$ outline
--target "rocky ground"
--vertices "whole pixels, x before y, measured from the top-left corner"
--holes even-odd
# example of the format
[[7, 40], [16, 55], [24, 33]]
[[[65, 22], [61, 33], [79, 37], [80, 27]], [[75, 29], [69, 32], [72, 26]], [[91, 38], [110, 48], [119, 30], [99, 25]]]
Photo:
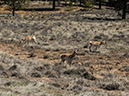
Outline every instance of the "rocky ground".
[[[129, 94], [129, 38], [128, 40], [129, 34], [128, 32], [129, 28], [129, 15], [127, 14], [127, 20], [121, 20], [121, 15], [117, 11], [106, 9], [105, 6], [103, 10], [94, 9], [85, 9], [81, 8], [80, 10], [72, 12], [70, 11], [50, 13], [48, 14], [41, 13], [33, 14], [21, 14], [17, 13], [13, 18], [10, 13], [0, 13], [0, 77], [0, 94], [3, 96], [11, 95], [15, 96], [19, 95], [20, 96], [75, 96], [73, 95], [82, 96], [128, 96]], [[78, 54], [70, 65], [65, 62], [64, 64], [60, 64], [60, 54], [64, 52], [71, 53], [75, 50], [79, 50]], [[105, 40], [107, 44], [100, 47], [100, 49], [89, 52], [88, 46], [90, 40], [96, 40], [100, 41]], [[24, 43], [19, 45], [19, 41], [26, 36], [35, 36], [37, 40], [38, 44], [33, 44], [23, 47]]]

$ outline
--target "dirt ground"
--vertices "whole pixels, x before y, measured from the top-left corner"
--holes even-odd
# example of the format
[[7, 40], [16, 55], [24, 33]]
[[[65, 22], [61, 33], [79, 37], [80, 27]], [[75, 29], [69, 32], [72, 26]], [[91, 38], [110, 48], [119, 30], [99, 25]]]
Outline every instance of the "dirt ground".
[[[121, 50], [121, 51], [113, 49], [111, 50], [109, 50], [109, 54], [101, 54], [99, 50], [90, 52], [88, 48], [80, 48], [78, 52], [78, 54], [73, 61], [71, 67], [68, 67], [64, 70], [67, 70], [77, 68], [82, 68], [82, 67], [87, 69], [89, 73], [90, 73], [95, 77], [100, 79], [100, 82], [105, 79], [107, 73], [109, 77], [114, 79], [114, 81], [118, 81], [117, 80], [115, 76], [117, 75], [119, 80], [121, 81], [124, 79], [122, 78], [127, 78], [127, 82], [125, 83], [128, 83], [129, 76], [128, 67], [129, 63], [129, 59], [127, 55], [129, 54], [129, 51], [127, 50]], [[10, 55], [12, 55], [17, 58], [24, 61], [25, 60], [35, 60], [43, 62], [48, 62], [52, 64], [53, 65], [49, 65], [54, 69], [55, 65], [60, 63], [60, 54], [64, 52], [71, 53], [76, 49], [57, 49], [43, 48], [37, 47], [41, 45], [37, 45], [31, 46], [27, 45], [23, 47], [24, 44], [19, 44], [19, 42], [9, 41], [0, 41], [0, 49], [3, 53], [5, 52]], [[56, 77], [51, 78], [51, 77], [44, 76], [40, 78], [29, 78], [30, 82], [32, 80], [37, 83], [42, 82], [44, 83], [42, 84], [50, 83], [54, 81], [55, 81], [63, 85], [62, 82], [65, 85], [66, 82], [71, 83], [70, 80], [73, 80], [74, 84], [75, 83], [73, 79], [76, 77], [68, 76], [64, 76], [64, 74], [63, 73], [63, 78], [70, 78], [69, 81], [68, 81], [64, 79], [62, 81], [61, 77], [55, 78]], [[122, 89], [118, 90], [113, 89], [111, 90], [105, 90], [106, 88], [108, 89], [108, 87], [101, 88], [95, 89], [94, 86], [95, 85], [89, 85], [94, 81], [85, 79], [84, 82], [87, 87], [86, 91], [92, 91], [97, 90], [95, 91], [102, 92], [107, 92], [116, 94], [122, 96]], [[50, 93], [57, 94], [52, 96], [63, 96], [59, 93], [63, 94], [68, 92], [68, 90], [72, 90], [73, 89], [69, 89], [65, 90], [60, 88], [56, 90], [49, 89], [47, 90], [47, 88], [43, 88], [43, 90], [45, 90], [49, 91]], [[27, 11], [16, 11], [16, 13], [24, 14], [28, 14], [47, 13], [52, 13], [56, 11], [33, 11], [35, 12]], [[58, 10], [55, 12], [69, 12], [71, 11], [66, 11], [66, 7], [56, 7]], [[12, 91], [14, 89], [8, 88], [0, 87], [0, 90], [8, 91], [8, 90]], [[12, 80], [16, 80], [16, 79], [20, 81], [19, 79], [11, 77], [6, 78], [7, 81]], [[4, 10], [4, 6], [0, 11], [1, 13], [5, 13], [7, 12], [11, 13], [10, 11]], [[77, 6], [73, 7], [74, 11], [81, 9], [81, 7], [75, 7]], [[30, 8], [36, 7], [40, 7], [36, 5], [32, 5], [34, 6], [30, 6]], [[19, 92], [15, 91], [12, 92], [15, 92], [17, 94], [21, 94], [19, 90]], [[102, 48], [106, 48], [104, 47], [108, 45], [102, 45], [101, 49]], [[29, 94], [29, 91], [32, 95], [33, 93], [30, 92], [30, 89], [27, 90], [29, 90], [27, 94]], [[83, 81], [82, 77], [79, 81]], [[45, 69], [46, 72], [49, 69]], [[123, 83], [119, 85], [124, 85]], [[94, 96], [96, 95], [92, 95], [90, 96]], [[82, 87], [81, 85], [77, 84]], [[49, 6], [48, 6], [46, 7], [51, 7]], [[42, 65], [43, 67], [45, 66], [43, 65]], [[62, 64], [61, 68], [63, 66]], [[58, 68], [60, 69], [59, 71], [62, 69]], [[52, 72], [54, 71], [52, 70], [51, 70]], [[111, 77], [109, 76], [110, 74], [111, 76]], [[42, 90], [41, 88], [40, 92]], [[113, 78], [112, 76], [113, 73]]]

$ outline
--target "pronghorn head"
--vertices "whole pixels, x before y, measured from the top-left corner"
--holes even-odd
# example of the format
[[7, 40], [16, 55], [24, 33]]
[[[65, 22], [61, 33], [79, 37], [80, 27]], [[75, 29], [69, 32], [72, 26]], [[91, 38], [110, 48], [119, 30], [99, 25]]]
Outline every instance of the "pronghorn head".
[[78, 51], [79, 50], [76, 50], [72, 53], [75, 55], [77, 55]]
[[105, 46], [106, 42], [107, 41], [102, 41]]
[[104, 41], [100, 41], [102, 42], [100, 43], [105, 45], [107, 43]]

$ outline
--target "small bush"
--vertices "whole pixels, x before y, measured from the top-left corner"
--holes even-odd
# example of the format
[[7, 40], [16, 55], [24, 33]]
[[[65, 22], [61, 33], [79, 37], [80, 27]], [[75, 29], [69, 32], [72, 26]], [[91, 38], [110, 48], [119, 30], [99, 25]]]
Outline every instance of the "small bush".
[[4, 69], [2, 65], [0, 65], [0, 70], [2, 70], [3, 72]]
[[50, 0], [49, 5], [52, 5], [52, 1], [51, 2]]
[[32, 73], [31, 76], [32, 77], [41, 77], [41, 75], [39, 73], [35, 72], [36, 73]]
[[14, 85], [18, 86], [26, 86], [30, 83], [27, 81], [23, 81], [25, 82], [19, 82]]
[[75, 0], [75, 4], [78, 4], [79, 2], [79, 0]]
[[11, 86], [11, 82], [8, 82], [3, 85], [5, 86]]
[[86, 79], [91, 80], [95, 80], [97, 78], [87, 72], [85, 72], [82, 76]]
[[74, 94], [75, 92], [74, 96], [75, 95], [79, 94], [79, 91], [78, 90], [74, 90]]
[[14, 65], [10, 67], [9, 70], [15, 70], [17, 67], [17, 65]]
[[93, 7], [92, 1], [90, 0], [84, 0], [83, 5], [85, 7]]
[[103, 89], [108, 90], [118, 90], [120, 85], [119, 84], [115, 82], [115, 83], [103, 84], [103, 86], [101, 86]]
[[44, 3], [43, 1], [43, 5], [46, 5], [45, 1]]
[[27, 20], [29, 18], [25, 16], [23, 18]]
[[45, 18], [44, 14], [41, 18]]
[[48, 55], [44, 55], [43, 59], [48, 59], [50, 57]]
[[50, 75], [51, 73], [51, 71], [48, 71], [44, 74], [46, 75]]
[[37, 56], [33, 53], [30, 53], [28, 58], [33, 57]]
[[42, 83], [41, 87], [45, 87], [44, 83], [43, 85]]
[[53, 83], [52, 85], [56, 87], [60, 87], [61, 86], [57, 83]]
[[97, 78], [95, 77], [89, 73], [84, 69], [72, 69], [74, 70], [70, 70], [64, 71], [63, 75], [64, 74], [71, 75], [77, 75], [85, 78], [86, 79], [91, 80], [95, 80]]

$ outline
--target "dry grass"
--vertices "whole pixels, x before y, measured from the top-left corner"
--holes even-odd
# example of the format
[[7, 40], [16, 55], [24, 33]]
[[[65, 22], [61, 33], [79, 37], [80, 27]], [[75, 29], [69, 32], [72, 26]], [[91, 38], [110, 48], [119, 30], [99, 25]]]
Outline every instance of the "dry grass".
[[[83, 22], [71, 20], [70, 22], [64, 20], [56, 22], [58, 21], [56, 20], [62, 17], [52, 17], [53, 22], [47, 18], [46, 22], [43, 18], [42, 22], [37, 20], [32, 21], [28, 19], [31, 17], [24, 17], [22, 18], [23, 22], [17, 22], [12, 19], [5, 28], [1, 29], [0, 35], [3, 38], [0, 43], [0, 95], [11, 95], [15, 96], [19, 95], [28, 96], [26, 95], [41, 96], [74, 96], [72, 95], [81, 96], [87, 95], [90, 96], [124, 96], [129, 95], [128, 90], [129, 92], [129, 61], [128, 63], [129, 58], [129, 54], [127, 42], [128, 42], [127, 36], [128, 34], [128, 27], [123, 27], [119, 30], [115, 30], [123, 21], [118, 22], [114, 21], [110, 22], [100, 22], [96, 21], [88, 22]], [[60, 64], [60, 54], [64, 52], [71, 53], [78, 48], [79, 50], [78, 56], [76, 56], [71, 65], [71, 66], [65, 62], [64, 64]], [[107, 45], [103, 45], [100, 49], [90, 52], [89, 53], [88, 45], [90, 40], [95, 39], [100, 36], [101, 38], [96, 40], [107, 39]], [[23, 47], [23, 45], [19, 45], [19, 39], [27, 35], [32, 35], [30, 34], [36, 35], [39, 44], [35, 45], [27, 46]], [[15, 23], [21, 25], [23, 27], [16, 27], [19, 29], [11, 29], [10, 25]], [[19, 13], [30, 14], [29, 12], [24, 12], [18, 11], [15, 13]], [[26, 23], [29, 27], [29, 31], [23, 30], [27, 28]], [[92, 11], [87, 11], [90, 12], [87, 16], [91, 16]], [[74, 17], [74, 15], [70, 15], [69, 19]], [[1, 9], [1, 12], [7, 12], [5, 11]], [[35, 24], [33, 23], [37, 24], [34, 26], [29, 26]], [[124, 36], [120, 34], [120, 30]], [[84, 17], [88, 14], [83, 14]], [[47, 26], [48, 29], [44, 30]], [[41, 26], [45, 26], [40, 29]], [[96, 17], [95, 13], [93, 16]], [[14, 23], [9, 23], [13, 21]], [[101, 36], [103, 34], [106, 36]], [[119, 41], [120, 37], [122, 39]], [[23, 19], [26, 19], [25, 22]], [[35, 15], [31, 15], [32, 17]], [[63, 17], [66, 18], [67, 16]], [[62, 8], [61, 13], [63, 9]], [[31, 12], [32, 13], [36, 12]]]

